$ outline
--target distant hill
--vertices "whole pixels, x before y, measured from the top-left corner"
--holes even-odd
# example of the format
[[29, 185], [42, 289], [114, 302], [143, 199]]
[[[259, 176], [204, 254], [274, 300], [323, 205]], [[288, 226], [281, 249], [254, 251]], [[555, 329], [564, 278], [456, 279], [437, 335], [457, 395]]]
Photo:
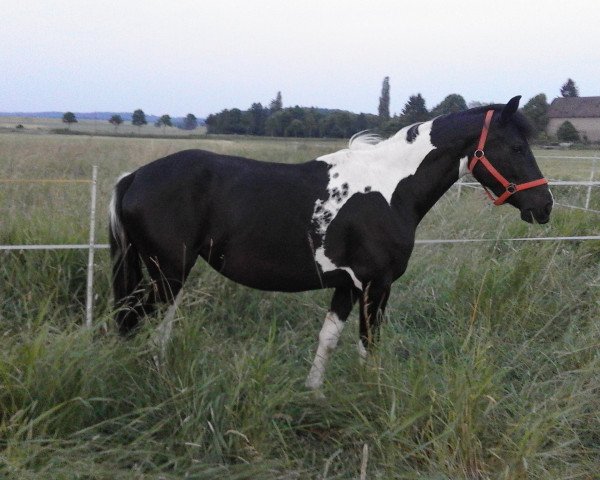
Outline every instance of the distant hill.
[[[73, 112], [78, 120], [91, 120], [108, 121], [113, 115], [118, 114], [126, 122], [130, 122], [132, 118], [132, 112]], [[65, 112], [49, 111], [51, 112], [0, 112], [0, 117], [14, 117], [37, 118], [44, 118], [61, 119]], [[160, 118], [159, 116], [146, 114], [146, 119], [149, 124], [153, 124]], [[184, 117], [172, 117], [172, 121], [175, 126], [183, 123]], [[203, 118], [198, 118], [198, 124], [203, 126], [205, 122]]]

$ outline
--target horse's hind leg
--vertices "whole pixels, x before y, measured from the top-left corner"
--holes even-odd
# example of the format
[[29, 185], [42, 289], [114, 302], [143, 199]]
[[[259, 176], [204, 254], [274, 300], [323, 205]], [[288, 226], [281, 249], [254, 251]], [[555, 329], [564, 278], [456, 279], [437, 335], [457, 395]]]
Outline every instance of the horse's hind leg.
[[353, 288], [337, 288], [332, 299], [331, 307], [326, 316], [321, 330], [319, 334], [319, 342], [317, 350], [312, 366], [305, 383], [306, 387], [314, 390], [318, 389], [322, 386], [327, 362], [330, 355], [336, 347], [340, 336], [346, 321], [359, 295], [358, 291]]

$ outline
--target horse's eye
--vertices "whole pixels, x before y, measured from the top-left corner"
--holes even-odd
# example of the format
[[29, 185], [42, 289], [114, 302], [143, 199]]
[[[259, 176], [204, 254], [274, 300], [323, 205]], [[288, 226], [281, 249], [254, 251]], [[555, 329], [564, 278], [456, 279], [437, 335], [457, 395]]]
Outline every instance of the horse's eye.
[[512, 151], [516, 153], [522, 153], [523, 151], [523, 147], [519, 145], [516, 145], [511, 147]]

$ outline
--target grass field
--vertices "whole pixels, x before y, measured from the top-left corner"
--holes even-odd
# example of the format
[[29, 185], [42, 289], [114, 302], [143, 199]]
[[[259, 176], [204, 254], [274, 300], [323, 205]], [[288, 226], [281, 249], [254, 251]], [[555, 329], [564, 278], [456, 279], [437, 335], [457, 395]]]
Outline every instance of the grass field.
[[[206, 133], [206, 127], [199, 127], [192, 131], [183, 130], [175, 127], [157, 127], [151, 122], [145, 125], [139, 127], [134, 125], [128, 121], [123, 123], [116, 128], [106, 120], [95, 120], [81, 119], [69, 126], [59, 118], [9, 117], [0, 117], [0, 131], [9, 132], [17, 132], [21, 134], [46, 134], [52, 131], [61, 130], [67, 130], [75, 134], [104, 135], [115, 135], [150, 136], [187, 137], [191, 135], [202, 135]], [[17, 129], [18, 125], [22, 126], [22, 129]]]
[[[108, 253], [97, 251], [94, 330], [83, 329], [87, 251], [0, 252], [0, 479], [359, 479], [363, 463], [368, 479], [597, 479], [600, 462], [600, 242], [497, 243], [417, 246], [406, 275], [394, 284], [379, 349], [364, 367], [356, 359], [357, 315], [353, 312], [328, 371], [323, 399], [317, 399], [303, 388], [331, 291], [285, 294], [257, 292], [231, 283], [199, 262], [187, 283], [166, 365], [159, 372], [153, 363], [152, 321], [132, 341], [118, 339], [111, 324]], [[183, 140], [0, 134], [0, 178], [90, 178], [92, 165], [99, 165], [99, 243], [106, 242], [106, 206], [115, 177], [165, 154], [187, 148], [202, 148], [272, 161], [300, 162], [345, 146], [343, 142], [235, 138]], [[89, 185], [83, 184], [0, 184], [0, 244], [43, 243], [86, 243], [88, 232]], [[418, 233], [419, 238], [494, 238], [599, 234], [599, 214], [556, 207], [550, 225], [525, 225], [514, 208], [490, 206], [479, 191], [464, 188], [460, 197], [452, 189], [427, 216]], [[558, 157], [538, 161], [548, 178], [588, 180], [592, 161], [566, 161], [564, 152], [550, 152]], [[558, 203], [582, 206], [586, 190], [573, 187], [553, 190]], [[600, 210], [600, 197], [596, 191], [590, 208]], [[107, 336], [100, 328], [104, 322], [110, 326]]]

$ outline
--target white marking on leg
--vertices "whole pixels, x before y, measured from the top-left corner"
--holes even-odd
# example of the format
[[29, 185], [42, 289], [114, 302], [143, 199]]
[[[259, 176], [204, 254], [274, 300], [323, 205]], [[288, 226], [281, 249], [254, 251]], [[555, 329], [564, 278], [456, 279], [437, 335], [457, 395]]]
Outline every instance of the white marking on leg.
[[171, 336], [175, 315], [177, 309], [182, 298], [183, 290], [180, 290], [175, 298], [174, 302], [167, 309], [164, 319], [157, 328], [154, 339], [155, 344], [159, 346], [160, 351], [158, 359], [155, 355], [155, 362], [159, 366], [165, 362], [167, 347]]
[[340, 336], [345, 324], [334, 312], [328, 312], [325, 318], [322, 329], [319, 334], [319, 343], [315, 357], [310, 371], [305, 383], [306, 387], [315, 390], [321, 387], [323, 383], [326, 366], [329, 356], [336, 347]]

